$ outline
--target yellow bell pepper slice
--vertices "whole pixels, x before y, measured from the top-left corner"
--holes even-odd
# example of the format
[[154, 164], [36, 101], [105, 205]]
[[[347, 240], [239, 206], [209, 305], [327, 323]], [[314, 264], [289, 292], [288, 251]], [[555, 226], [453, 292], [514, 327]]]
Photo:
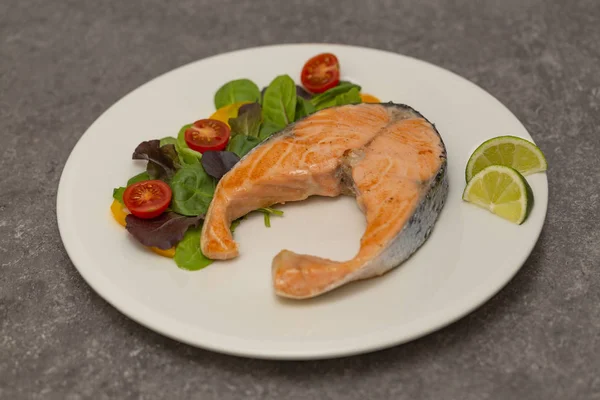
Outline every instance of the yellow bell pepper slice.
[[381, 103], [380, 99], [372, 95], [364, 93], [360, 93], [360, 96], [363, 103]]
[[251, 102], [237, 102], [239, 103], [234, 103], [220, 108], [212, 114], [209, 118], [217, 120], [223, 122], [229, 126], [228, 122], [230, 118], [235, 118], [238, 116], [238, 112], [241, 106], [245, 104], [249, 104]]
[[150, 248], [153, 252], [157, 254], [165, 257], [172, 258], [175, 256], [175, 247], [170, 248], [165, 250], [160, 249], [156, 247], [150, 247]]
[[126, 207], [116, 200], [114, 200], [110, 207], [113, 216], [117, 223], [118, 223], [124, 227], [126, 226], [126, 217], [129, 213]]

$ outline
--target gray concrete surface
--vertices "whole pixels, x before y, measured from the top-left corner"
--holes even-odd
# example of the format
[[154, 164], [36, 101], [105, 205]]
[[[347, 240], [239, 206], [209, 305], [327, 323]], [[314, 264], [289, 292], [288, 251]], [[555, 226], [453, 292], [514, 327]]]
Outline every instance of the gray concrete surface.
[[[2, 0], [0, 6], [0, 399], [273, 399], [600, 399], [600, 77], [600, 0], [508, 0], [496, 1], [446, 0], [343, 2], [314, 0], [274, 1], [94, 1]], [[273, 362], [236, 358], [189, 347], [160, 336], [127, 319], [93, 292], [76, 272], [61, 243], [54, 213], [59, 175], [74, 144], [95, 118], [126, 93], [157, 75], [188, 62], [217, 53], [259, 45], [294, 42], [338, 42], [386, 49], [430, 61], [473, 80], [506, 104], [526, 126], [549, 158], [550, 201], [547, 222], [538, 244], [523, 269], [505, 289], [477, 311], [445, 329], [408, 344], [367, 355], [319, 362]]]

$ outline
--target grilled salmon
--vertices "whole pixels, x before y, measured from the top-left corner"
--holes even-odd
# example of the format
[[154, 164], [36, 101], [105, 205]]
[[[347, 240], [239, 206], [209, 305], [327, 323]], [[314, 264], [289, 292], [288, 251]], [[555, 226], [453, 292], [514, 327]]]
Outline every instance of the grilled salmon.
[[314, 297], [352, 281], [378, 276], [401, 264], [424, 243], [431, 232], [447, 196], [446, 149], [436, 128], [419, 113], [408, 106], [389, 103], [349, 105], [323, 109], [285, 128], [248, 153], [218, 184], [202, 229], [201, 246], [205, 256], [214, 259], [229, 259], [238, 256], [238, 249], [229, 228], [232, 221], [256, 209], [290, 201], [299, 201], [313, 195], [334, 197], [343, 194], [353, 195], [367, 218], [367, 228], [361, 240], [359, 251], [352, 260], [340, 262], [283, 250], [273, 259], [272, 276], [275, 293], [281, 296], [300, 299]]

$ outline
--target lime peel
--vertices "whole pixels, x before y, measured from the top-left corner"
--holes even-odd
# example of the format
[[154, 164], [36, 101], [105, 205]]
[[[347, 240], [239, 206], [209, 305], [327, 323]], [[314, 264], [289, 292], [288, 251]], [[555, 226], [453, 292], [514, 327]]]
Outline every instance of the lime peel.
[[472, 154], [467, 164], [465, 171], [465, 176], [467, 183], [479, 172], [483, 169], [491, 165], [500, 165], [513, 168], [518, 171], [523, 175], [528, 175], [547, 170], [547, 161], [542, 151], [533, 143], [524, 139], [514, 136], [499, 136], [488, 140], [481, 144]]
[[531, 188], [521, 173], [515, 169], [500, 165], [493, 165], [485, 168], [476, 174], [468, 183], [463, 193], [463, 200], [474, 204], [516, 224], [522, 224], [527, 218], [533, 205], [533, 196]]

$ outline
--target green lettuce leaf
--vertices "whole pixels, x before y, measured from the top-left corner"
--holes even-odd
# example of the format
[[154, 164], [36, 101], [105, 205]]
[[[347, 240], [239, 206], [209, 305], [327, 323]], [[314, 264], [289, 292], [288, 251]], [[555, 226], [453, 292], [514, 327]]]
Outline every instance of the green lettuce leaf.
[[295, 118], [296, 121], [309, 115], [315, 112], [316, 110], [314, 106], [310, 101], [298, 96], [297, 101], [296, 107]]
[[127, 186], [133, 185], [132, 184], [151, 179], [147, 171], [145, 171], [138, 174], [131, 178], [127, 181]]
[[186, 165], [179, 169], [170, 182], [170, 186], [172, 190], [172, 196], [171, 209], [180, 214], [190, 216], [196, 216], [206, 213], [213, 197], [216, 184], [215, 180], [206, 173], [201, 164]]
[[278, 125], [270, 121], [265, 121], [262, 125], [259, 134], [259, 139], [262, 141], [266, 139], [275, 133], [278, 132], [284, 128], [284, 127]]
[[261, 94], [257, 85], [249, 79], [236, 79], [225, 84], [216, 91], [214, 99], [215, 107], [218, 109], [227, 105], [239, 102], [260, 102], [261, 98]]
[[261, 143], [261, 139], [256, 137], [250, 136], [238, 135], [231, 138], [227, 146], [227, 151], [235, 153], [238, 157], [242, 158], [251, 150], [256, 146]]
[[182, 240], [178, 244], [175, 250], [174, 260], [178, 267], [182, 269], [193, 271], [199, 270], [206, 267], [214, 261], [209, 259], [202, 253], [200, 244], [201, 238], [201, 228], [190, 228], [185, 234]]
[[354, 87], [347, 92], [340, 94], [335, 97], [335, 105], [339, 106], [341, 105], [354, 104], [358, 104], [362, 102], [358, 88]]
[[317, 111], [321, 109], [337, 105], [336, 97], [340, 95], [344, 94], [355, 88], [356, 88], [359, 93], [361, 89], [360, 85], [353, 84], [349, 82], [341, 82], [338, 85], [312, 98], [310, 101]]
[[199, 164], [202, 154], [189, 148], [185, 140], [185, 131], [193, 124], [185, 124], [180, 130], [177, 136], [176, 143], [175, 142], [176, 149], [179, 155], [180, 163], [183, 165], [188, 165]]
[[296, 86], [292, 78], [287, 75], [280, 75], [272, 81], [265, 91], [263, 102], [263, 119], [283, 128], [294, 121], [297, 97], [296, 92]]
[[122, 204], [124, 204], [123, 197], [124, 192], [126, 189], [126, 187], [119, 187], [113, 189], [113, 198]]
[[176, 146], [177, 140], [176, 138], [169, 136], [161, 139], [160, 140], [160, 145], [161, 147], [168, 144], [171, 144]]

